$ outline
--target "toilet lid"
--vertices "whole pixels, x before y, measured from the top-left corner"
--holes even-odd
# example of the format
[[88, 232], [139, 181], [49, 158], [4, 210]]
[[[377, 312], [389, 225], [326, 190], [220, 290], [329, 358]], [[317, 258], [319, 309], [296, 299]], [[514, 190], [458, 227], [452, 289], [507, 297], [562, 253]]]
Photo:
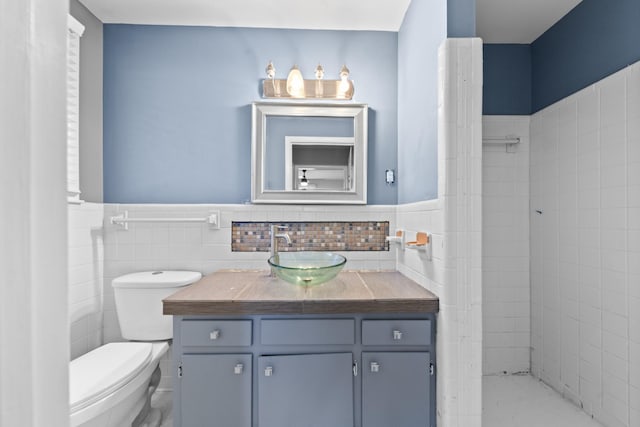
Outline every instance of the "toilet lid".
[[202, 275], [200, 272], [188, 271], [179, 271], [159, 270], [157, 271], [147, 271], [128, 274], [115, 278], [112, 282], [112, 287], [117, 288], [141, 289], [152, 288], [171, 288], [180, 287], [192, 284], [201, 279]]
[[83, 408], [103, 398], [127, 383], [150, 363], [152, 356], [152, 343], [123, 342], [125, 343], [109, 343], [73, 360], [70, 364], [69, 376], [70, 380], [70, 408], [72, 412]]

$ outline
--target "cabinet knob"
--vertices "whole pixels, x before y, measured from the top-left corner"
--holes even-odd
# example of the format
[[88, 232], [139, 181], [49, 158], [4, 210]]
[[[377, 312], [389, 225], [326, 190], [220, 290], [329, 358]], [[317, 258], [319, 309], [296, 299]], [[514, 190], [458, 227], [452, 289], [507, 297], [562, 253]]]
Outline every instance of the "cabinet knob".
[[239, 363], [235, 365], [234, 370], [234, 374], [239, 375], [243, 373], [244, 367], [242, 363]]
[[218, 329], [216, 329], [211, 332], [210, 333], [210, 338], [211, 340], [215, 340], [219, 339], [221, 335], [221, 331]]
[[380, 366], [378, 363], [379, 362], [371, 362], [370, 365], [370, 370], [372, 373], [376, 373], [379, 372]]
[[269, 377], [273, 375], [273, 368], [272, 366], [268, 366], [264, 369], [264, 373], [265, 377]]
[[393, 340], [401, 340], [402, 338], [403, 333], [399, 330], [393, 330]]

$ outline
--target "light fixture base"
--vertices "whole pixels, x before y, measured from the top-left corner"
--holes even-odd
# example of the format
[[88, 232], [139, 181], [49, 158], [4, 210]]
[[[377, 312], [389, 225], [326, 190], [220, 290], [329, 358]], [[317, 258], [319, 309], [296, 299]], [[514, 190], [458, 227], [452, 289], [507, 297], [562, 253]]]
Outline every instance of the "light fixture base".
[[341, 90], [342, 80], [304, 80], [304, 97], [297, 97], [290, 95], [287, 91], [287, 79], [263, 79], [263, 98], [303, 99], [321, 99], [344, 100], [352, 100], [354, 92], [353, 80], [347, 80], [348, 88], [345, 92]]

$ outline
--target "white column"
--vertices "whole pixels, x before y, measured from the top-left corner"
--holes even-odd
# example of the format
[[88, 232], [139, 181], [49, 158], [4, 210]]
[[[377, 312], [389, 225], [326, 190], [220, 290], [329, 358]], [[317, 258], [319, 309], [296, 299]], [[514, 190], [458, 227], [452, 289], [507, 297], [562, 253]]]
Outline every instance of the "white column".
[[448, 427], [480, 427], [482, 420], [482, 280], [481, 261], [482, 251], [481, 240], [482, 218], [482, 144], [482, 43], [480, 39], [470, 38], [446, 39], [439, 49], [438, 141], [439, 161], [439, 198], [443, 201], [444, 213], [444, 250], [445, 283], [440, 299], [438, 358], [440, 374], [438, 385], [440, 425]]
[[0, 426], [68, 426], [68, 359], [69, 349], [66, 280], [66, 125], [65, 84], [67, 0], [0, 0], [0, 95], [0, 400]]

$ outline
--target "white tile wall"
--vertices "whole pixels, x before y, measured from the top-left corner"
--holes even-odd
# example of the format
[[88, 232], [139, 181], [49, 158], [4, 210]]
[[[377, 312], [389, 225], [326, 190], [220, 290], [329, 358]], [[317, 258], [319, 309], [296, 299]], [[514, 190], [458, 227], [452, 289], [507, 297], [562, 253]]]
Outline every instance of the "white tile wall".
[[397, 224], [411, 237], [417, 230], [432, 233], [433, 257], [430, 261], [421, 253], [412, 250], [398, 251], [398, 270], [433, 292], [440, 298], [440, 311], [438, 315], [437, 352], [437, 387], [438, 425], [446, 427], [472, 427], [482, 425], [482, 277], [481, 272], [482, 200], [481, 97], [482, 91], [482, 45], [480, 39], [447, 39], [439, 49], [439, 72], [438, 200], [397, 206]]
[[70, 354], [72, 360], [102, 344], [103, 321], [103, 272], [104, 262], [103, 229], [103, 204], [85, 203], [83, 204], [69, 204], [68, 209], [68, 282], [70, 335]]
[[640, 64], [635, 64], [533, 115], [531, 119], [531, 210], [542, 210], [542, 214], [531, 213], [531, 261], [532, 373], [580, 405], [590, 414], [607, 426], [640, 426], [640, 248], [640, 233]]
[[509, 147], [505, 144], [493, 145], [483, 145], [482, 176], [483, 191], [482, 204], [483, 238], [483, 374], [507, 374], [530, 371], [530, 296], [529, 273], [529, 132], [530, 116], [483, 116], [483, 138], [503, 138], [507, 136], [518, 136], [521, 143]]
[[[116, 312], [111, 281], [121, 275], [138, 271], [169, 269], [178, 269], [199, 271], [206, 274], [225, 268], [256, 269], [267, 269], [268, 252], [231, 252], [231, 221], [330, 221], [373, 220], [390, 221], [390, 230], [395, 229], [395, 206], [331, 206], [271, 205], [164, 205], [105, 204], [104, 208], [105, 224], [104, 321], [104, 342], [122, 341]], [[133, 217], [206, 217], [211, 211], [220, 210], [221, 229], [211, 229], [207, 224], [163, 223], [131, 223], [128, 230], [109, 224], [110, 218], [126, 210]], [[396, 248], [392, 246], [390, 251], [374, 252], [359, 252], [353, 251], [342, 253], [349, 259], [345, 268], [357, 270], [396, 270]], [[169, 354], [161, 362], [163, 377], [159, 389], [171, 389]]]

